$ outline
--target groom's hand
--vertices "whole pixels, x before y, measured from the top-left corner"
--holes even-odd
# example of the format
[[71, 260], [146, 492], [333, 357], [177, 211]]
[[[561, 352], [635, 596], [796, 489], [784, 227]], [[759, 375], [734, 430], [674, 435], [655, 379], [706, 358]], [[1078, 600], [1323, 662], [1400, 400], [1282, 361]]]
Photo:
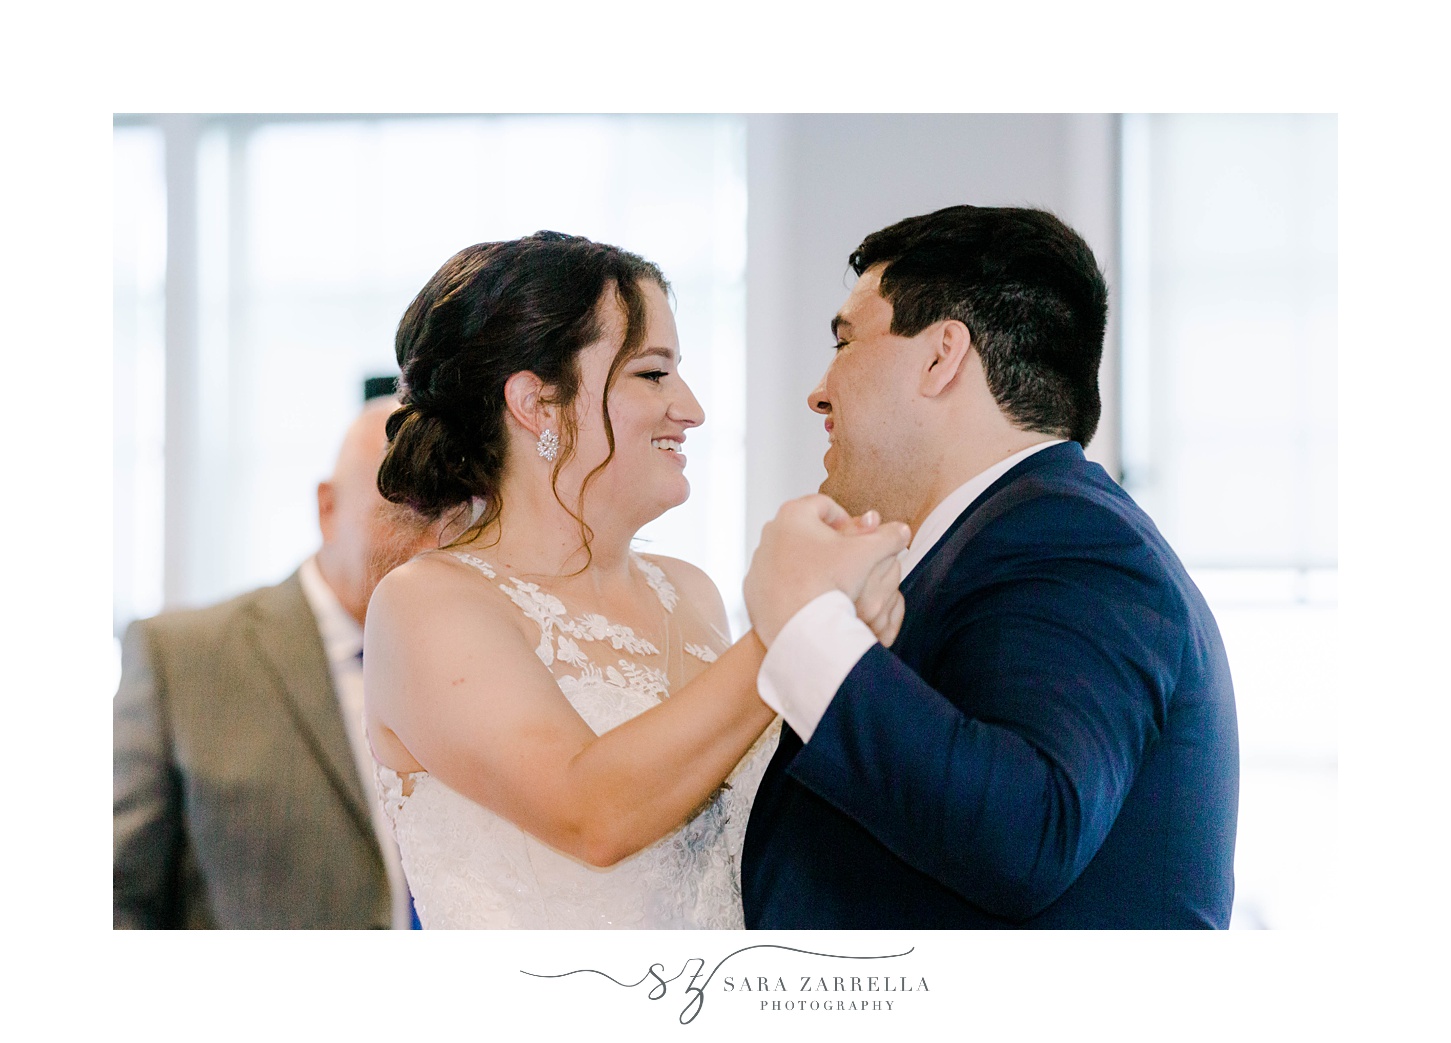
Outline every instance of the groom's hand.
[[769, 648], [779, 631], [799, 609], [819, 595], [835, 589], [844, 591], [854, 602], [863, 595], [874, 572], [906, 547], [911, 534], [906, 524], [891, 522], [871, 528], [856, 522], [858, 533], [839, 532], [834, 528], [852, 520], [845, 510], [825, 495], [818, 494], [787, 502], [764, 528], [743, 587], [748, 613], [759, 637]]
[[876, 566], [868, 577], [862, 592], [855, 601], [856, 614], [873, 632], [879, 642], [885, 647], [890, 647], [895, 640], [904, 618], [905, 600], [899, 589], [901, 578], [900, 562], [894, 554]]
[[[873, 632], [879, 642], [885, 647], [891, 647], [898, 633], [904, 617], [905, 603], [899, 588], [901, 577], [900, 559], [897, 554], [882, 560], [869, 575], [861, 593], [854, 602], [857, 615]], [[870, 510], [859, 517], [852, 517], [843, 513], [842, 518], [828, 522], [837, 533], [850, 534], [874, 532], [880, 527], [881, 519], [878, 511]]]

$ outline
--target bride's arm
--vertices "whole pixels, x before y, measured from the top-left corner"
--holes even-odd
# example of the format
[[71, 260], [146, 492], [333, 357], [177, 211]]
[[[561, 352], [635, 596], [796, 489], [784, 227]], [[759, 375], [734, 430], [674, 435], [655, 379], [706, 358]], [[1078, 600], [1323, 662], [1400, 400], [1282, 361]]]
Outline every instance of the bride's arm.
[[557, 848], [596, 866], [610, 866], [673, 830], [718, 787], [775, 715], [755, 694], [755, 680], [765, 649], [751, 632], [660, 705], [597, 737], [575, 712], [537, 656], [515, 608], [455, 562], [422, 557], [394, 571], [380, 584], [369, 606], [366, 633], [366, 685], [370, 732], [396, 739], [434, 777]]

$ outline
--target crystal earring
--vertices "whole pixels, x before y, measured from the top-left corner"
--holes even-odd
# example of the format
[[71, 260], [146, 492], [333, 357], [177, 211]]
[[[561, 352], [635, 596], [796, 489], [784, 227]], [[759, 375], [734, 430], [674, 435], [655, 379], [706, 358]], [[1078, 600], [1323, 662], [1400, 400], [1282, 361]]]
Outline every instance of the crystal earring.
[[548, 461], [552, 461], [557, 457], [559, 442], [557, 435], [551, 429], [545, 428], [539, 436], [536, 445], [536, 449], [539, 456]]

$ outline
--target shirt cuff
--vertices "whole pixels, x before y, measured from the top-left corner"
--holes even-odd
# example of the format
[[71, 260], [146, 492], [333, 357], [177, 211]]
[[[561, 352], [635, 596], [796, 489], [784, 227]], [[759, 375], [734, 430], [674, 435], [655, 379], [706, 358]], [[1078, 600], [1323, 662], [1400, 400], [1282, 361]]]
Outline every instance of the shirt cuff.
[[761, 699], [780, 714], [805, 743], [810, 738], [843, 681], [866, 651], [878, 642], [872, 630], [856, 616], [853, 601], [842, 591], [831, 591], [818, 596], [795, 613], [778, 634], [763, 660], [756, 683]]

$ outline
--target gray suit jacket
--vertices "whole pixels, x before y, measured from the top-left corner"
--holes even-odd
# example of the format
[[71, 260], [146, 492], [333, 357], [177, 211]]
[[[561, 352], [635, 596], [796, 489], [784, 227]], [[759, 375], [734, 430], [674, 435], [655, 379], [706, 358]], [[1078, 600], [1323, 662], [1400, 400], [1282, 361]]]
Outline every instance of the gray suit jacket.
[[209, 608], [167, 613], [131, 624], [125, 635], [121, 683], [114, 702], [114, 928], [388, 928], [391, 918], [389, 887], [364, 791], [342, 721], [318, 629], [295, 573], [285, 581]]

